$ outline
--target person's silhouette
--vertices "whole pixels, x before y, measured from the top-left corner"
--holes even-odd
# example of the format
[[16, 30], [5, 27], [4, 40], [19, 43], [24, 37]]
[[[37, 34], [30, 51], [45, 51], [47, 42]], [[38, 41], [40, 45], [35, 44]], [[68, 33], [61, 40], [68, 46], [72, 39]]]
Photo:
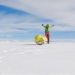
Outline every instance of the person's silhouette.
[[50, 31], [54, 25], [45, 24], [47, 25], [42, 24], [42, 25], [45, 29], [45, 35], [47, 39], [47, 43], [49, 44], [50, 40]]

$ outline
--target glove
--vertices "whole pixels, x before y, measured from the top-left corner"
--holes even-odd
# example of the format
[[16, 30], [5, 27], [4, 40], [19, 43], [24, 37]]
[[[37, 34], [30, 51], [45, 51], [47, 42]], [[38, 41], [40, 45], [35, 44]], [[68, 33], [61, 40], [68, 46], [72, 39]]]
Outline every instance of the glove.
[[42, 25], [43, 27], [43, 24]]
[[54, 27], [56, 25], [51, 25]]

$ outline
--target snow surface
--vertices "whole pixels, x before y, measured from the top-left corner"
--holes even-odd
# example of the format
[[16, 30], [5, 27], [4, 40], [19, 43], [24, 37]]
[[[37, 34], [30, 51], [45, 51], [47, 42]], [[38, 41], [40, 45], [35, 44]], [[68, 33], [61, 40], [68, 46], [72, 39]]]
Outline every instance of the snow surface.
[[75, 75], [75, 42], [51, 42], [50, 44], [38, 45], [37, 45], [33, 42], [17, 41], [0, 41], [0, 75]]

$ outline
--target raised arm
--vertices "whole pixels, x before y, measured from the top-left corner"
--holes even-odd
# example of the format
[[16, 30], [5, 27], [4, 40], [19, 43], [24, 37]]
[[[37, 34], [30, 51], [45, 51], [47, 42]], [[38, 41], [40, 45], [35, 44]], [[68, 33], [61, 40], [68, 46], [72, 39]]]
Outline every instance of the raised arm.
[[42, 25], [45, 29], [46, 26], [43, 24]]
[[55, 25], [52, 25], [53, 28]]
[[50, 25], [51, 28], [55, 26], [56, 25]]

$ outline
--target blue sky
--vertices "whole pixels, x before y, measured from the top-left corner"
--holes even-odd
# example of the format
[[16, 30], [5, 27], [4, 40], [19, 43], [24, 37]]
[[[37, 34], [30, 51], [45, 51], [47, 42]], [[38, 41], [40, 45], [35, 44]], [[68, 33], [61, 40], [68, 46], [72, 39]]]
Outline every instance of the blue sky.
[[[40, 9], [43, 7], [39, 6], [37, 7], [35, 4], [37, 3], [35, 2], [39, 2], [37, 0], [30, 4], [29, 0], [25, 2], [28, 4], [25, 4], [25, 6], [23, 6], [24, 4], [22, 3], [26, 3], [22, 0], [21, 2], [20, 0], [15, 2], [16, 5], [13, 6], [14, 1], [10, 0], [10, 1], [8, 0], [6, 1], [1, 1], [0, 6], [0, 39], [6, 39], [10, 40], [8, 39], [21, 40], [34, 40], [34, 36], [37, 34], [42, 34], [42, 35], [44, 34], [44, 30], [42, 26], [41, 27], [42, 22], [43, 24], [50, 23], [48, 24], [53, 24], [56, 26], [52, 29], [51, 34], [51, 38], [54, 39], [74, 39], [75, 41], [75, 29], [74, 22], [71, 20], [73, 19], [74, 20], [74, 17], [72, 17], [74, 12], [73, 10], [74, 6], [72, 6], [72, 0], [71, 3], [70, 7], [73, 7], [69, 9], [66, 6], [66, 9], [63, 8], [63, 10], [59, 9], [58, 7], [55, 9], [54, 7], [54, 11], [50, 6], [50, 9], [46, 10], [48, 9], [43, 10], [45, 9]], [[67, 19], [69, 18], [68, 15], [67, 15], [65, 21], [64, 18], [66, 17], [62, 17], [61, 15], [65, 16], [67, 14], [70, 14], [70, 18], [72, 18], [72, 19]], [[56, 9], [58, 10], [59, 15], [57, 14], [59, 16], [56, 16], [56, 14], [57, 12], [54, 15], [54, 13]], [[44, 4], [46, 3], [47, 6], [48, 2], [49, 1], [47, 0], [47, 2], [44, 2]], [[51, 11], [50, 10], [54, 12], [52, 13], [48, 13], [49, 12]], [[68, 11], [71, 10], [72, 8], [72, 15], [71, 12]], [[33, 4], [36, 7], [34, 8], [33, 9]], [[55, 2], [50, 1], [53, 3]], [[57, 5], [59, 2], [56, 4]], [[62, 12], [59, 11], [61, 10]], [[21, 4], [21, 8], [20, 6]], [[61, 6], [60, 4], [59, 6]], [[45, 12], [47, 11], [49, 11], [47, 12]], [[72, 22], [69, 22], [70, 21]]]

